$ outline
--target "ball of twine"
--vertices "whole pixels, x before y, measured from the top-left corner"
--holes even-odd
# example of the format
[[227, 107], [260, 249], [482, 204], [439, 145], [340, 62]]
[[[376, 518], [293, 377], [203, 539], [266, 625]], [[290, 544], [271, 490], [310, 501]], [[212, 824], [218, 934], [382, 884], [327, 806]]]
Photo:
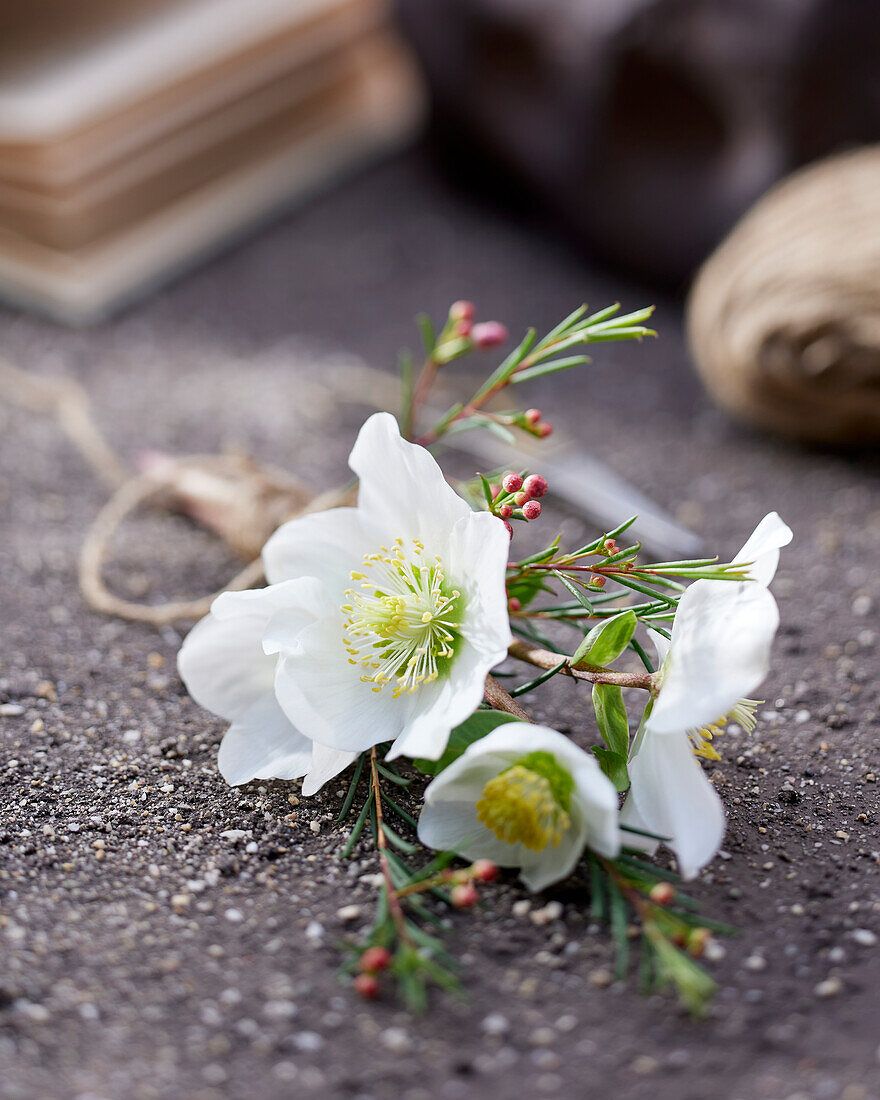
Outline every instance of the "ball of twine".
[[687, 307], [688, 334], [696, 366], [709, 390], [723, 407], [752, 423], [790, 437], [816, 442], [859, 443], [880, 439], [880, 146], [830, 158], [793, 175], [767, 193], [740, 222], [699, 271]]

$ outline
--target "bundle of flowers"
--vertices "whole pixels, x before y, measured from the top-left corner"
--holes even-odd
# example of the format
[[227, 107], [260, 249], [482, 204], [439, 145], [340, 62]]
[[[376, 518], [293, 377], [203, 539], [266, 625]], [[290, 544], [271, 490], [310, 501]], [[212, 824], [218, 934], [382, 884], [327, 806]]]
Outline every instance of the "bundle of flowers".
[[[347, 961], [357, 991], [370, 998], [392, 983], [413, 1007], [424, 1003], [428, 984], [454, 987], [456, 966], [442, 940], [442, 905], [468, 909], [503, 868], [515, 869], [527, 890], [539, 892], [571, 876], [582, 878], [592, 914], [606, 921], [618, 944], [618, 973], [624, 975], [633, 922], [640, 928], [641, 978], [647, 989], [672, 983], [689, 1007], [699, 1011], [715, 985], [697, 960], [720, 927], [701, 917], [680, 887], [714, 858], [725, 831], [725, 809], [701, 762], [719, 759], [718, 736], [730, 722], [751, 733], [758, 704], [753, 695], [767, 674], [779, 611], [768, 587], [791, 531], [774, 512], [764, 518], [733, 560], [643, 561], [640, 544], [620, 545], [635, 516], [580, 547], [563, 549], [559, 536], [540, 551], [520, 558], [513, 550], [513, 524], [536, 522], [549, 487], [544, 476], [526, 471], [489, 472], [463, 484], [447, 479], [433, 453], [449, 434], [481, 427], [511, 440], [517, 431], [542, 439], [552, 430], [538, 410], [487, 411], [491, 398], [523, 381], [581, 366], [589, 360], [571, 349], [594, 342], [646, 337], [649, 308], [620, 317], [615, 306], [590, 315], [580, 307], [540, 341], [532, 329], [465, 403], [456, 404], [420, 436], [419, 426], [436, 373], [470, 351], [496, 348], [508, 335], [498, 322], [474, 323], [471, 303], [458, 302], [438, 335], [424, 320], [425, 363], [418, 376], [402, 358], [402, 412], [374, 414], [361, 428], [349, 460], [359, 484], [357, 504], [305, 515], [281, 525], [263, 548], [266, 588], [222, 594], [185, 640], [179, 655], [179, 672], [195, 701], [230, 723], [219, 750], [219, 769], [232, 786], [258, 779], [302, 780], [302, 795], [311, 796], [343, 771], [351, 775], [338, 819], [354, 821], [339, 858], [346, 859], [372, 835], [382, 880], [374, 923]], [[560, 675], [588, 685], [594, 719], [570, 736], [532, 722], [518, 700]], [[677, 872], [651, 859], [660, 845], [673, 853]]]

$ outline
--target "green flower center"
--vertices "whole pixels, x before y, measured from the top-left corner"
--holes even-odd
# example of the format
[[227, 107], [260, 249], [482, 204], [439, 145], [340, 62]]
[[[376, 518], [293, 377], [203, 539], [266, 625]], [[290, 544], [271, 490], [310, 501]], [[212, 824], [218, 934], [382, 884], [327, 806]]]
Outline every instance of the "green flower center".
[[397, 698], [437, 679], [451, 662], [460, 639], [461, 593], [448, 585], [440, 559], [426, 560], [422, 542], [413, 539], [408, 553], [402, 539], [396, 539], [391, 548], [380, 547], [378, 552], [365, 555], [361, 570], [349, 574], [359, 587], [346, 592], [344, 641], [351, 665], [362, 667], [361, 682], [372, 683], [374, 692], [392, 684], [392, 697]]
[[487, 782], [476, 805], [478, 820], [499, 839], [510, 844], [520, 843], [529, 850], [538, 851], [558, 845], [570, 826], [570, 805], [574, 782], [571, 775], [549, 752], [538, 751], [526, 755], [509, 768]]

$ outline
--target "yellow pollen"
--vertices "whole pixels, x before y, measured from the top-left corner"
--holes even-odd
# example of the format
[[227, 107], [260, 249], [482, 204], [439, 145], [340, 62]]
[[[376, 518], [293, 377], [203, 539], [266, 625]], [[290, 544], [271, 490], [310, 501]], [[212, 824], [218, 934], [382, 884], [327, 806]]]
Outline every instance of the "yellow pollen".
[[498, 839], [510, 844], [520, 843], [528, 849], [536, 852], [558, 845], [570, 825], [570, 815], [558, 803], [547, 778], [518, 763], [487, 782], [476, 805], [478, 818]]
[[694, 754], [700, 758], [716, 761], [723, 758], [712, 743], [714, 738], [724, 733], [726, 725], [731, 721], [737, 723], [749, 734], [755, 729], [757, 723], [756, 710], [762, 701], [742, 698], [729, 713], [701, 728], [689, 730], [688, 735], [692, 743]]
[[360, 591], [349, 590], [345, 594], [348, 601], [341, 609], [345, 616], [343, 642], [350, 659], [362, 666], [361, 681], [373, 685], [373, 691], [380, 691], [387, 684], [393, 684], [392, 695], [397, 698], [437, 679], [442, 670], [437, 663], [453, 657], [459, 632], [459, 591], [448, 586], [440, 559], [427, 560], [422, 555], [423, 545], [415, 539], [408, 545], [396, 538], [391, 547], [365, 555], [361, 571], [350, 573], [352, 580], [360, 581]]

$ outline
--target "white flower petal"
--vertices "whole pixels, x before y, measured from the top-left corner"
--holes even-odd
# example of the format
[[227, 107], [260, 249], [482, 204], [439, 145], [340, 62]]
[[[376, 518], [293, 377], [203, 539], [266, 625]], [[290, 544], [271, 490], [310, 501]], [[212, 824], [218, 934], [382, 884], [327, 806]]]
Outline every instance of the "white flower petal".
[[520, 868], [520, 877], [529, 890], [536, 893], [569, 876], [577, 864], [584, 850], [586, 837], [583, 830], [570, 829], [561, 839], [557, 845], [545, 849], [539, 853], [529, 852]]
[[376, 549], [377, 541], [374, 535], [365, 531], [360, 512], [357, 508], [338, 508], [299, 517], [284, 524], [270, 537], [263, 550], [263, 563], [267, 579], [272, 583], [305, 576], [319, 577], [333, 598], [339, 602], [343, 592], [351, 585], [350, 572], [360, 566], [365, 554]]
[[303, 782], [302, 792], [305, 797], [313, 796], [327, 781], [333, 778], [355, 761], [358, 754], [333, 749], [316, 743], [312, 743], [312, 756], [308, 772]]
[[299, 634], [297, 649], [280, 655], [275, 681], [275, 691], [280, 704], [293, 725], [314, 741], [346, 752], [358, 752], [398, 736], [410, 719], [414, 696], [406, 696], [394, 701], [390, 689], [373, 692], [371, 684], [360, 681], [361, 669], [350, 664], [342, 643], [343, 623], [340, 615], [310, 625]]
[[312, 761], [312, 743], [296, 731], [287, 719], [270, 690], [259, 697], [231, 726], [222, 739], [218, 757], [219, 770], [225, 781], [234, 787], [255, 779], [277, 779], [288, 780], [304, 776]]
[[479, 821], [474, 800], [447, 801], [438, 800], [424, 806], [419, 819], [418, 832], [420, 841], [430, 849], [454, 851], [466, 860], [489, 859], [501, 866], [520, 866], [528, 851], [521, 844], [512, 845], [500, 840]]
[[465, 641], [460, 647], [447, 674], [430, 684], [421, 686], [411, 698], [411, 709], [409, 721], [401, 734], [395, 741], [388, 754], [389, 760], [404, 755], [414, 758], [438, 759], [445, 751], [451, 730], [464, 721], [476, 710], [483, 698], [486, 676], [497, 662], [496, 655], [486, 656]]
[[740, 582], [699, 580], [689, 587], [681, 599], [673, 626], [671, 646], [664, 665], [662, 686], [646, 727], [651, 732], [672, 734], [703, 726], [727, 715], [736, 702], [752, 693], [764, 679], [769, 668], [770, 650], [779, 619], [776, 603], [767, 589], [753, 582]]
[[670, 639], [665, 636], [654, 629], [648, 627], [647, 632], [656, 649], [658, 661], [658, 667], [662, 665], [668, 654], [670, 646]]
[[646, 736], [639, 751], [630, 763], [631, 794], [640, 817], [650, 831], [668, 838], [670, 846], [675, 852], [681, 874], [686, 879], [691, 878], [712, 859], [720, 846], [725, 828], [725, 816], [721, 801], [694, 754], [686, 734], [681, 733], [676, 736]]
[[275, 660], [264, 655], [261, 636], [272, 615], [283, 608], [296, 604], [303, 593], [314, 582], [289, 582], [285, 584], [252, 591], [224, 593], [214, 601], [211, 612], [190, 631], [178, 653], [178, 671], [190, 694], [200, 706], [230, 721], [238, 717], [262, 695], [273, 688]]
[[512, 639], [510, 628], [505, 580], [510, 540], [503, 523], [486, 512], [472, 513], [458, 521], [449, 534], [448, 556], [445, 561], [451, 582], [466, 593], [465, 616], [462, 625], [462, 635], [492, 661], [491, 667], [503, 660]]
[[639, 812], [636, 802], [630, 790], [620, 811], [621, 840], [624, 847], [631, 848], [652, 855], [656, 852], [660, 842], [650, 837], [627, 831], [623, 826], [630, 826], [635, 829], [651, 832], [652, 831]]
[[420, 538], [431, 553], [437, 553], [447, 542], [450, 530], [458, 520], [472, 514], [469, 506], [447, 483], [435, 459], [425, 448], [402, 439], [395, 418], [387, 413], [375, 413], [362, 426], [348, 462], [360, 480], [358, 508], [372, 527], [388, 531], [387, 537]]
[[745, 544], [733, 560], [737, 564], [753, 562], [749, 572], [754, 581], [766, 586], [770, 584], [776, 572], [781, 548], [789, 544], [793, 537], [793, 533], [776, 512], [771, 512], [763, 518]]

